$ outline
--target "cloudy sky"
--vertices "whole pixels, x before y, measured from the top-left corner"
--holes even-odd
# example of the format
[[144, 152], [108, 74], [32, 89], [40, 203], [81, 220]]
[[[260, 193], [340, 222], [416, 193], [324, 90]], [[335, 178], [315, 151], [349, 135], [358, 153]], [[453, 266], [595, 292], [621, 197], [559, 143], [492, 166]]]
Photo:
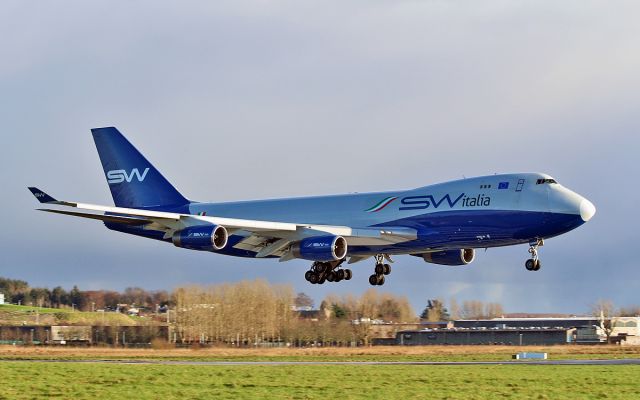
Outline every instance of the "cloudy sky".
[[471, 267], [450, 268], [431, 265], [411, 256], [398, 257], [384, 290], [407, 295], [418, 312], [431, 297], [500, 301], [508, 311], [585, 312], [598, 298], [609, 298], [619, 305], [639, 304], [640, 271], [635, 253], [637, 216], [640, 109], [640, 4], [632, 1], [517, 1], [191, 2], [125, 1], [30, 2], [20, 0], [0, 3], [0, 90], [2, 214], [5, 229], [0, 230], [0, 275], [29, 281], [32, 285], [116, 289], [132, 286], [166, 290], [185, 283], [209, 284], [259, 278], [290, 284], [320, 301], [327, 293], [364, 292], [372, 263], [355, 264], [353, 281], [312, 286], [303, 281], [307, 261], [246, 260], [178, 249], [171, 245], [109, 231], [97, 222], [39, 213], [26, 185], [36, 185], [62, 199], [113, 204], [89, 130], [93, 127], [116, 125], [187, 197], [198, 200], [221, 201], [411, 188], [466, 176], [523, 171], [543, 171], [594, 202], [599, 211], [592, 221], [571, 233], [548, 241], [540, 251], [544, 269], [534, 274], [523, 269], [527, 246], [481, 251]]

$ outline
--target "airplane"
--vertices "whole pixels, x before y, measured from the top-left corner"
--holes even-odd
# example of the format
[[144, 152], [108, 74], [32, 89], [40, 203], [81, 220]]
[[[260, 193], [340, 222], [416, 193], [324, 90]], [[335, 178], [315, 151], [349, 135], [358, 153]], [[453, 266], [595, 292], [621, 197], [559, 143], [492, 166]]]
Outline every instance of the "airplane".
[[526, 270], [537, 271], [541, 268], [538, 250], [545, 240], [568, 232], [582, 225], [594, 216], [596, 208], [589, 200], [566, 188], [549, 175], [540, 173], [500, 174], [461, 179], [407, 190], [310, 197], [215, 203], [194, 202], [184, 198], [137, 149], [114, 127], [91, 129], [115, 207], [57, 200], [35, 187], [28, 188], [45, 207], [37, 210], [103, 221], [107, 229], [167, 242], [182, 248], [250, 258], [277, 258], [281, 261], [303, 259], [313, 262], [304, 279], [313, 284], [351, 280], [352, 270], [342, 267], [345, 261], [350, 264], [373, 258], [375, 262], [373, 274], [368, 277], [371, 285], [383, 285], [391, 270], [392, 256], [407, 255], [419, 257], [428, 263], [449, 266], [469, 265], [475, 258], [475, 250], [514, 245], [528, 244], [530, 257], [525, 263]]

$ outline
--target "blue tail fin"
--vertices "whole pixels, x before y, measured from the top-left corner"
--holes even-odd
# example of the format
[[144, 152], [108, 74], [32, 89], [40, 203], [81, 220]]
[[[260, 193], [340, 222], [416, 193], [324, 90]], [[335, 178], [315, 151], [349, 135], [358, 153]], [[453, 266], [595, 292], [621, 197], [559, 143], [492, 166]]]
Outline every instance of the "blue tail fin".
[[114, 127], [105, 127], [91, 130], [115, 205], [119, 207], [135, 208], [158, 207], [174, 208], [189, 203], [132, 144]]

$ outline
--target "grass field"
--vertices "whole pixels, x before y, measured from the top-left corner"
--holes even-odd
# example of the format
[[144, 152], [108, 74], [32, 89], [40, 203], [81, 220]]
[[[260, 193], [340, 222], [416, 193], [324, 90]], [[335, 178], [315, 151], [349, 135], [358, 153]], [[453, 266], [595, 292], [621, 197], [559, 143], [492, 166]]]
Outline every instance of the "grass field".
[[[632, 365], [609, 366], [495, 365], [454, 366], [422, 365], [186, 365], [111, 364], [88, 362], [55, 362], [59, 360], [207, 360], [344, 361], [355, 360], [404, 361], [507, 360], [516, 351], [548, 351], [551, 359], [584, 358], [640, 358], [640, 347], [605, 346], [583, 347], [573, 346], [541, 347], [475, 346], [393, 347], [301, 349], [271, 349], [141, 350], [94, 348], [83, 349], [3, 346], [0, 350], [0, 399], [64, 398], [197, 399], [211, 398], [220, 399], [267, 398], [290, 399], [394, 399], [398, 398], [429, 399], [634, 399], [640, 396], [640, 366]], [[53, 362], [23, 362], [24, 359], [45, 359]]]
[[0, 323], [8, 325], [19, 325], [23, 324], [32, 325], [52, 325], [57, 324], [94, 325], [98, 324], [109, 325], [135, 325], [141, 320], [138, 318], [132, 318], [121, 313], [111, 312], [82, 312], [69, 309], [47, 308], [4, 304], [0, 306]]
[[117, 360], [179, 360], [218, 361], [503, 361], [510, 360], [512, 354], [522, 351], [535, 352], [548, 352], [550, 359], [607, 359], [640, 358], [640, 346], [573, 346], [564, 345], [560, 346], [430, 346], [384, 346], [349, 348], [289, 348], [255, 349], [222, 348], [200, 349], [170, 349], [164, 350], [142, 349], [118, 349], [94, 347], [90, 348], [38, 347], [0, 346], [0, 360], [24, 359], [73, 360], [100, 359]]
[[399, 366], [393, 365], [371, 366], [364, 365], [352, 366], [337, 365], [325, 366], [222, 366], [136, 365], [71, 363], [29, 363], [8, 361], [0, 363], [0, 399], [67, 398], [195, 399], [212, 398], [219, 399], [268, 398], [291, 399], [392, 399], [400, 398], [433, 399], [487, 399], [502, 398], [527, 399], [638, 399], [640, 366]]

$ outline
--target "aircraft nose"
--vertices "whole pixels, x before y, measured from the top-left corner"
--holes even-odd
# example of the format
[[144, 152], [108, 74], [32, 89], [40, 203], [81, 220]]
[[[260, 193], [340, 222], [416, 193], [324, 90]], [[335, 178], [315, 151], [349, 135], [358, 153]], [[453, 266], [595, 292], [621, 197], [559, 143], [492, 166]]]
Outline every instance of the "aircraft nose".
[[584, 197], [580, 203], [580, 215], [583, 221], [587, 222], [588, 221], [595, 215], [596, 211], [595, 205], [585, 198]]

